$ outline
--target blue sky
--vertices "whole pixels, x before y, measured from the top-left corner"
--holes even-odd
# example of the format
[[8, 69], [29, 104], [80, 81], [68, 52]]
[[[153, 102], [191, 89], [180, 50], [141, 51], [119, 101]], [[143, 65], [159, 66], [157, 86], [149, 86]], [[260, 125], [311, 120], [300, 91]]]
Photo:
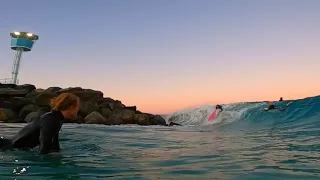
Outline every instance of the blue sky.
[[[183, 107], [209, 103], [219, 103], [255, 100], [276, 99], [280, 96], [296, 98], [320, 93], [320, 86], [315, 84], [313, 79], [319, 78], [320, 38], [320, 1], [314, 0], [303, 1], [293, 0], [272, 0], [264, 1], [244, 0], [240, 1], [234, 0], [219, 1], [211, 0], [95, 0], [16, 1], [2, 0], [0, 8], [0, 77], [10, 77], [12, 62], [14, 53], [10, 48], [10, 40], [9, 33], [16, 30], [34, 32], [41, 38], [36, 43], [32, 52], [24, 53], [19, 76], [20, 83], [31, 83], [39, 87], [60, 86], [64, 87], [77, 86], [101, 90], [108, 96], [122, 100], [125, 104], [136, 105], [145, 111], [160, 112], [169, 112]], [[279, 93], [269, 93], [274, 87]]]

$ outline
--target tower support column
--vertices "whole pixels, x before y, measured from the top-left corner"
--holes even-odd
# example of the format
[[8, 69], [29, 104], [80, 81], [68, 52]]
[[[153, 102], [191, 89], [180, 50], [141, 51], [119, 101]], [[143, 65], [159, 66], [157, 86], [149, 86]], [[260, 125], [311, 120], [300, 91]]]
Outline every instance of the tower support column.
[[12, 71], [12, 78], [13, 82], [11, 83], [16, 84], [17, 84], [18, 80], [17, 77], [18, 77], [20, 65], [21, 59], [22, 54], [23, 50], [24, 49], [20, 48], [18, 49], [17, 49], [14, 59]]

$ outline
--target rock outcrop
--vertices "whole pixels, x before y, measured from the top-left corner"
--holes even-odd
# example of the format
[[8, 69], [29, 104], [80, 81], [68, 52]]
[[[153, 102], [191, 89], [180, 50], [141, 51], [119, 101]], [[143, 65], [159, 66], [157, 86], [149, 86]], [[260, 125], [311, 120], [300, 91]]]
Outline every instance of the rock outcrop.
[[103, 92], [90, 89], [84, 89], [80, 87], [74, 87], [65, 89], [58, 87], [52, 87], [45, 89], [37, 89], [34, 85], [28, 84], [23, 85], [5, 84], [0, 84], [0, 121], [10, 123], [29, 123], [38, 118], [45, 113], [50, 111], [49, 103], [52, 98], [62, 93], [67, 92], [77, 95], [80, 99], [80, 106], [77, 120], [66, 120], [66, 123], [102, 124], [107, 125], [133, 124], [144, 125], [166, 125], [165, 120], [159, 115], [155, 115], [138, 111], [136, 106], [125, 106], [121, 101], [113, 99], [109, 97], [103, 97]]

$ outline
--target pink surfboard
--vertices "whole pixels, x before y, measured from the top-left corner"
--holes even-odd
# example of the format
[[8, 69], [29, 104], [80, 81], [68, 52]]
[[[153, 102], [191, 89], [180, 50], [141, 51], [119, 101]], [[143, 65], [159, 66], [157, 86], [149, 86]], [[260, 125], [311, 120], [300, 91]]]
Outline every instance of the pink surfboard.
[[216, 111], [217, 110], [213, 111], [211, 115], [209, 116], [208, 121], [211, 121], [213, 118], [214, 120], [214, 118], [216, 115]]

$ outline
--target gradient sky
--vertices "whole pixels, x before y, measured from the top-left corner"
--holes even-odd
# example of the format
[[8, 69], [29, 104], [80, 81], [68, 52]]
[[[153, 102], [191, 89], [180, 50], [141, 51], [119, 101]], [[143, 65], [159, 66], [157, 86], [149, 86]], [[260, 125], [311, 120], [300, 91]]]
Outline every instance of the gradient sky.
[[11, 70], [14, 51], [10, 50], [10, 38], [9, 33], [16, 30], [36, 33], [41, 38], [35, 43], [33, 51], [23, 54], [19, 78], [21, 83], [35, 84], [39, 88], [46, 88], [52, 86], [68, 87], [79, 86], [103, 91], [105, 95], [120, 100], [127, 105], [136, 105], [142, 111], [158, 113], [168, 113], [189, 106], [197, 106], [205, 104], [226, 103], [242, 101], [277, 100], [281, 95], [286, 99], [296, 99], [320, 94], [320, 9], [320, 0], [267, 0], [263, 1], [249, 0], [129, 0], [19, 0], [1, 0], [0, 11], [0, 78], [11, 77]]

